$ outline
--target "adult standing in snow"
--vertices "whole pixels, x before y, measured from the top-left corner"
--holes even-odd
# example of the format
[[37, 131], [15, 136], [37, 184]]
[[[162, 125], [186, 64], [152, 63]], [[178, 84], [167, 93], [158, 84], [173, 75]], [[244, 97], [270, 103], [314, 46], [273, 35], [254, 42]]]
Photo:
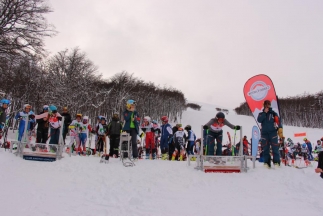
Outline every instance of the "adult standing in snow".
[[171, 156], [172, 152], [170, 155], [169, 150], [169, 142], [171, 137], [173, 133], [171, 126], [168, 122], [168, 117], [166, 116], [162, 116], [161, 119], [162, 122], [161, 129], [160, 147], [162, 156], [161, 157], [162, 160], [172, 159], [168, 157], [168, 155]]
[[316, 173], [320, 173], [320, 176], [323, 180], [323, 151], [321, 151], [318, 155], [318, 165], [316, 169], [315, 170]]
[[38, 126], [37, 127], [37, 133], [36, 142], [39, 143], [46, 143], [48, 138], [49, 122], [49, 116], [48, 111], [49, 107], [48, 105], [44, 105], [43, 108], [43, 110], [39, 115], [46, 113], [47, 115], [42, 118], [40, 118], [36, 117], [36, 121]]
[[139, 115], [135, 109], [136, 102], [133, 100], [128, 100], [126, 105], [126, 109], [123, 113], [123, 117], [125, 122], [124, 124], [123, 131], [126, 131], [131, 136], [132, 150], [132, 155], [134, 159], [138, 159], [137, 137], [137, 136], [139, 133], [139, 124], [140, 119]]
[[[207, 151], [206, 155], [214, 155], [215, 152], [217, 156], [218, 155], [222, 155], [222, 151], [223, 127], [225, 125], [231, 128], [231, 129], [240, 130], [240, 126], [238, 125], [235, 126], [225, 119], [225, 114], [222, 112], [218, 112], [215, 117], [216, 118], [213, 118], [207, 123], [203, 126], [205, 133], [203, 134], [207, 134], [207, 138], [206, 136], [207, 141], [206, 143], [207, 147]], [[217, 143], [215, 146], [215, 139]]]
[[264, 103], [264, 107], [263, 111], [259, 113], [257, 120], [261, 125], [261, 143], [264, 153], [263, 151], [264, 159], [264, 165], [268, 167], [269, 169], [271, 166], [270, 147], [271, 145], [273, 156], [273, 162], [275, 166], [280, 166], [280, 161], [279, 146], [277, 133], [277, 131], [280, 138], [283, 138], [283, 129], [279, 119], [278, 115], [271, 107], [271, 103], [269, 100], [265, 100]]
[[63, 132], [63, 138], [64, 144], [65, 146], [65, 142], [66, 136], [68, 132], [68, 128], [72, 121], [70, 113], [69, 114], [68, 109], [67, 107], [63, 107], [62, 111], [63, 111], [61, 115], [62, 116], [64, 117]]

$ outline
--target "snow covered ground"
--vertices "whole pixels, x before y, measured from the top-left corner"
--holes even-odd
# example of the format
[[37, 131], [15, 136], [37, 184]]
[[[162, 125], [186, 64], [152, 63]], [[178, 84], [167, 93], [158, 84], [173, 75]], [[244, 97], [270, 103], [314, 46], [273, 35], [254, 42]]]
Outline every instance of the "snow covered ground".
[[[228, 215], [246, 216], [255, 215], [278, 215], [287, 216], [322, 215], [322, 208], [323, 180], [314, 171], [315, 166], [303, 169], [297, 169], [289, 167], [283, 167], [273, 170], [264, 169], [261, 163], [256, 162], [256, 169], [251, 169], [246, 173], [235, 174], [205, 173], [194, 169], [194, 163], [187, 167], [187, 162], [139, 160], [134, 167], [124, 167], [118, 159], [111, 159], [109, 164], [100, 164], [98, 157], [65, 156], [62, 160], [54, 162], [44, 162], [26, 161], [0, 148], [0, 169], [1, 175], [0, 194], [0, 215], [9, 216], [40, 216], [47, 215], [73, 216], [140, 215]], [[201, 111], [188, 110], [183, 114], [182, 124], [191, 124], [194, 130], [206, 122], [217, 113], [214, 106], [204, 104]], [[244, 134], [251, 134], [251, 128], [255, 123], [252, 117], [229, 114], [227, 118], [232, 124], [241, 124], [244, 128]], [[323, 136], [322, 130], [291, 127], [285, 127], [284, 132], [286, 137], [291, 137], [294, 132], [304, 131], [308, 133], [308, 139], [315, 141]], [[225, 132], [231, 130], [226, 127]], [[199, 136], [199, 130], [195, 130]]]

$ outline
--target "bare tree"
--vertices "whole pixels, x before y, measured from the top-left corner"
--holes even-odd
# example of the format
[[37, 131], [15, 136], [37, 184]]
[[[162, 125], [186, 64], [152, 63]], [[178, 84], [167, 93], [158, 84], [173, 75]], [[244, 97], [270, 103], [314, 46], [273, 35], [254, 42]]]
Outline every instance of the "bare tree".
[[44, 15], [52, 11], [46, 4], [44, 0], [0, 0], [0, 57], [5, 58], [9, 58], [13, 55], [32, 55], [44, 53], [44, 37], [48, 37], [52, 36], [56, 33], [53, 26], [47, 23]]

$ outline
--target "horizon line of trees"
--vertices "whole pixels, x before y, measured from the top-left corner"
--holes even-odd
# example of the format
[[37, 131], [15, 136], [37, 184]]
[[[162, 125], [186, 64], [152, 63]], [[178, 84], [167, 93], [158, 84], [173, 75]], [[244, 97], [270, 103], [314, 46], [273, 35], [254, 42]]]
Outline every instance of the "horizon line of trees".
[[72, 115], [79, 113], [90, 116], [92, 120], [99, 115], [104, 115], [110, 118], [115, 113], [121, 114], [125, 107], [125, 103], [129, 99], [137, 100], [137, 110], [142, 116], [149, 115], [153, 119], [159, 120], [160, 116], [167, 115], [171, 120], [176, 122], [181, 119], [182, 113], [186, 108], [186, 98], [182, 92], [172, 87], [160, 87], [151, 82], [146, 82], [125, 71], [116, 74], [110, 78], [104, 79], [92, 61], [78, 48], [66, 49], [50, 57], [44, 47], [44, 38], [56, 36], [57, 32], [54, 26], [48, 23], [45, 15], [53, 11], [47, 4], [47, 0], [0, 0], [0, 92], [13, 102], [10, 107], [11, 112], [22, 110], [23, 104], [31, 104], [36, 113], [42, 110], [42, 106], [46, 104], [53, 104], [60, 108], [67, 106]]
[[[319, 92], [314, 94], [305, 93], [301, 95], [292, 96], [292, 97], [279, 98], [279, 105], [281, 118], [284, 125], [303, 127], [316, 128], [323, 128], [323, 90]], [[244, 102], [240, 104], [240, 106], [235, 108], [236, 113], [240, 115], [246, 115], [253, 116], [246, 102]]]

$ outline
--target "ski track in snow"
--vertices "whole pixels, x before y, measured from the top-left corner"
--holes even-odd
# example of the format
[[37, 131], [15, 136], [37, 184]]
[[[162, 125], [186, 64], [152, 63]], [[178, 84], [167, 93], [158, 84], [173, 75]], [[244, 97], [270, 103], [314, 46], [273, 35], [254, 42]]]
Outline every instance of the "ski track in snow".
[[[314, 166], [304, 169], [298, 169], [283, 166], [274, 170], [269, 170], [263, 167], [262, 163], [256, 163], [256, 169], [251, 169], [246, 173], [233, 174], [207, 173], [195, 170], [195, 161], [191, 166], [187, 166], [187, 162], [139, 160], [134, 167], [124, 167], [119, 159], [111, 158], [109, 164], [99, 164], [100, 157], [69, 156], [65, 154], [63, 159], [55, 162], [48, 162], [26, 161], [0, 148], [1, 191], [0, 202], [0, 216], [7, 216], [58, 216], [93, 216], [120, 215], [135, 216], [196, 215], [257, 216], [278, 215], [287, 216], [322, 215], [321, 205], [322, 207], [323, 181], [313, 170], [318, 164], [314, 162]], [[216, 115], [215, 106], [203, 104], [200, 112], [189, 109], [183, 113], [182, 125], [191, 124], [198, 137], [200, 137], [199, 127]], [[255, 121], [252, 117], [240, 116], [230, 113], [227, 118], [231, 123], [243, 125], [244, 134], [250, 134]], [[284, 127], [285, 137], [292, 136], [293, 132], [304, 131], [308, 132], [308, 138], [314, 141], [322, 135], [322, 130], [291, 127]], [[229, 130], [233, 136], [233, 131], [225, 127], [224, 134]], [[227, 136], [224, 136], [225, 145]], [[247, 163], [252, 167], [251, 161]]]

